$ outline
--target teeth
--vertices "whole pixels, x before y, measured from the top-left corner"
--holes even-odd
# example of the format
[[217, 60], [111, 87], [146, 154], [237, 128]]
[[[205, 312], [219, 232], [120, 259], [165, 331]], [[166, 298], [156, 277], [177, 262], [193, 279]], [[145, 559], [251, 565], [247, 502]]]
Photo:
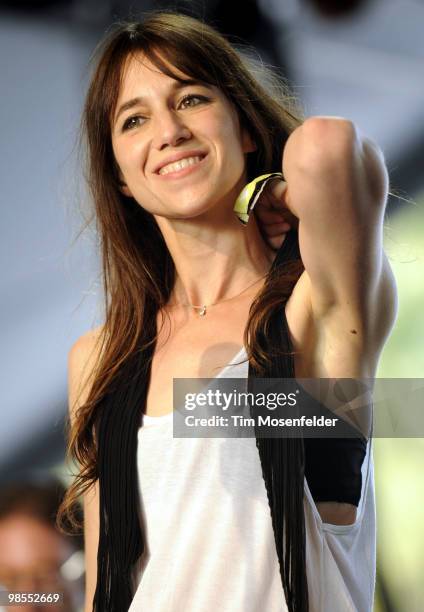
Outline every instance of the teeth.
[[171, 163], [164, 166], [159, 170], [159, 174], [166, 174], [172, 172], [177, 172], [185, 168], [185, 167], [193, 165], [201, 161], [202, 158], [200, 156], [191, 157], [185, 158], [176, 162]]

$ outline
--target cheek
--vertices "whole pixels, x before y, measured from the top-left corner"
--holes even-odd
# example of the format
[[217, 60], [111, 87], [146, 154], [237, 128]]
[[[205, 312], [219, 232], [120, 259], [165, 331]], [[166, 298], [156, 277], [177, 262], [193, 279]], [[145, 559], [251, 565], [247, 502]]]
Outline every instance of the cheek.
[[116, 162], [123, 173], [129, 175], [138, 169], [139, 170], [143, 163], [143, 152], [141, 144], [135, 141], [131, 142], [131, 139], [123, 139], [119, 142], [112, 145], [114, 155]]
[[220, 124], [220, 132], [221, 138], [224, 144], [224, 153], [226, 150], [228, 156], [232, 156], [227, 161], [232, 164], [239, 163], [240, 160], [244, 161], [243, 147], [239, 127], [234, 117], [233, 117], [227, 113], [221, 118]]

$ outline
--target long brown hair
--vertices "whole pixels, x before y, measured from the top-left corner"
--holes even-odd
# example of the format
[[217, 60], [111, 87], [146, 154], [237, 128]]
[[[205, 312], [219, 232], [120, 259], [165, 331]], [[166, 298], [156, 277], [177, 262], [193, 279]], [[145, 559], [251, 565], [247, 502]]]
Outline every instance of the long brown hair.
[[[96, 427], [102, 408], [102, 401], [119, 378], [119, 374], [135, 355], [154, 345], [157, 337], [156, 314], [167, 304], [175, 279], [175, 266], [154, 217], [133, 199], [125, 196], [120, 192], [118, 170], [111, 145], [111, 118], [114, 114], [126, 60], [133, 54], [143, 52], [164, 74], [181, 81], [162, 60], [160, 56], [189, 77], [199, 79], [218, 87], [234, 105], [242, 124], [249, 132], [257, 146], [256, 151], [248, 154], [246, 171], [248, 182], [260, 174], [281, 170], [283, 150], [289, 134], [303, 122], [303, 111], [286, 82], [261, 63], [238, 52], [229, 41], [211, 27], [197, 19], [168, 11], [151, 12], [141, 21], [116, 24], [96, 49], [93, 58], [96, 62], [86, 99], [81, 125], [86, 153], [86, 177], [92, 198], [102, 260], [105, 320], [98, 338], [98, 355], [87, 400], [78, 409], [69, 432], [67, 458], [79, 462], [79, 472], [68, 490], [58, 513], [58, 527], [63, 527], [65, 517], [76, 530], [82, 526], [73, 514], [79, 499], [99, 477]], [[249, 359], [261, 372], [269, 357], [258, 340], [260, 334], [266, 335], [270, 319], [277, 306], [288, 299], [296, 282], [304, 268], [300, 258], [269, 278], [251, 306], [243, 340]]]

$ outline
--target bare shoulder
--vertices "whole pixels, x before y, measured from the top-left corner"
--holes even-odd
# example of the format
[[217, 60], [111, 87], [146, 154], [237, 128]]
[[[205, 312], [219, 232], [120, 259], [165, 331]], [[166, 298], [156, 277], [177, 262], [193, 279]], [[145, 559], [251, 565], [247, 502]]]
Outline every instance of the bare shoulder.
[[100, 337], [103, 330], [103, 324], [86, 332], [75, 341], [71, 347], [68, 354], [68, 380], [69, 402], [69, 408], [71, 419], [73, 418], [76, 408], [80, 405], [85, 402], [88, 396], [90, 382], [92, 382], [92, 376], [100, 354]]
[[98, 356], [99, 342], [100, 337], [103, 330], [103, 325], [102, 325], [87, 331], [74, 342], [69, 351], [68, 356], [68, 364], [72, 369], [80, 372], [94, 364]]
[[103, 324], [98, 326], [89, 330], [79, 337], [73, 344], [70, 349], [70, 353], [75, 354], [79, 354], [84, 351], [91, 349], [95, 344], [100, 336], [104, 328]]

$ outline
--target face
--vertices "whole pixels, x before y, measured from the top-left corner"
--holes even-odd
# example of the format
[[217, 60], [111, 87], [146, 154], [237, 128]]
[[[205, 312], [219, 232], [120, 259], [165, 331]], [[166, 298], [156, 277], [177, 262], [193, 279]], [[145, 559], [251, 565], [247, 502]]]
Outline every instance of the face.
[[58, 572], [61, 565], [73, 550], [53, 528], [32, 517], [17, 514], [3, 519], [0, 523], [0, 584], [5, 586], [10, 591], [49, 592], [59, 591], [64, 592], [66, 606], [50, 604], [42, 607], [26, 604], [21, 606], [15, 605], [6, 610], [32, 612], [37, 610], [38, 612], [60, 610], [64, 612], [71, 609], [68, 606], [66, 589]]
[[[144, 208], [153, 214], [173, 218], [187, 218], [199, 215], [216, 206], [232, 208], [235, 199], [245, 184], [245, 168], [246, 154], [255, 150], [255, 146], [247, 132], [241, 129], [238, 116], [233, 105], [217, 87], [201, 83], [183, 84], [159, 71], [146, 57], [140, 55], [127, 61], [112, 127], [112, 144], [115, 157], [125, 184], [121, 189], [124, 194], [132, 197]], [[174, 73], [184, 78], [188, 77], [171, 66]]]

